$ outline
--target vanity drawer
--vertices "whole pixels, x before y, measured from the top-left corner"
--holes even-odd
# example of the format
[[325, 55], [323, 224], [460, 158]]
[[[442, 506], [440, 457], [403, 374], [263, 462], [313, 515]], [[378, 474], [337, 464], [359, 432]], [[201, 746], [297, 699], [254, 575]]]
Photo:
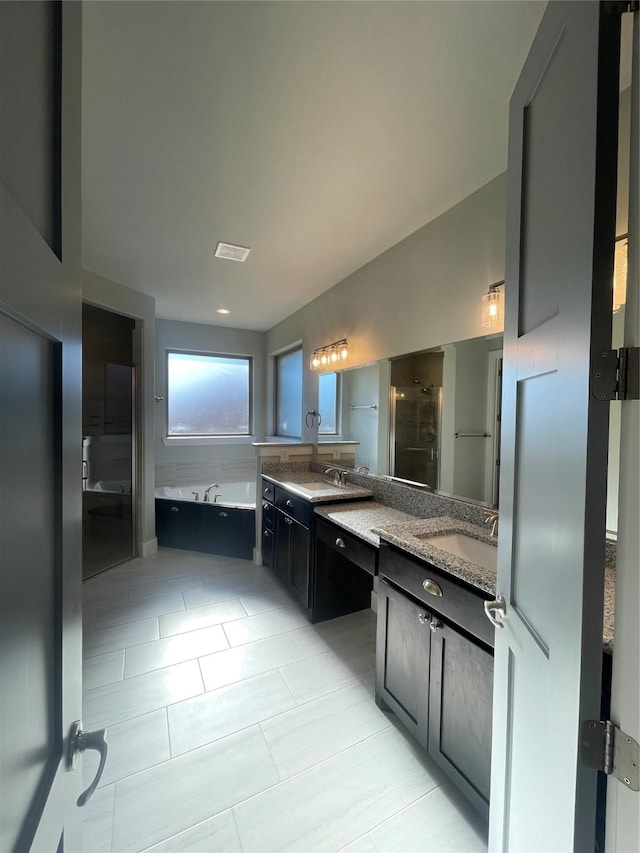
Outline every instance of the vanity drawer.
[[262, 520], [263, 524], [273, 531], [274, 515], [274, 508], [273, 504], [266, 500], [262, 500]]
[[447, 574], [425, 562], [413, 558], [397, 550], [385, 542], [381, 540], [379, 556], [379, 574], [423, 604], [430, 610], [450, 620], [475, 637], [493, 648], [495, 630], [484, 613], [484, 601], [490, 600], [490, 596], [480, 590], [476, 591], [451, 578]]
[[275, 490], [275, 486], [268, 482], [263, 479], [262, 482], [262, 498], [270, 502], [274, 501]]
[[313, 505], [309, 502], [292, 494], [279, 486], [275, 486], [275, 506], [304, 525], [310, 528], [313, 512]]
[[372, 575], [377, 574], [377, 552], [375, 548], [362, 541], [357, 537], [326, 521], [319, 518], [316, 525], [316, 537], [329, 547]]

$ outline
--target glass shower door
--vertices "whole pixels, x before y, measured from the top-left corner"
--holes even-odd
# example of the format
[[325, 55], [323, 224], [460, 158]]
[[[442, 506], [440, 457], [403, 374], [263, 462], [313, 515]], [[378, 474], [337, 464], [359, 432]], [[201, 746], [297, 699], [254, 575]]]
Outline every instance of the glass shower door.
[[393, 455], [391, 461], [391, 474], [397, 477], [427, 485], [434, 490], [439, 487], [439, 467], [441, 420], [442, 388], [435, 386], [421, 387], [412, 386], [391, 387], [392, 419], [392, 441]]

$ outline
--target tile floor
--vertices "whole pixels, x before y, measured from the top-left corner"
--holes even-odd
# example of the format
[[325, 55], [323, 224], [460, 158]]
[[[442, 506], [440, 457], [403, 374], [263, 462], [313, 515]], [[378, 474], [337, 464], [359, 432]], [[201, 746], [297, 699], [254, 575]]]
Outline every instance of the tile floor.
[[[162, 548], [153, 558], [133, 560], [84, 584], [84, 727], [108, 727], [109, 757], [101, 785], [84, 811], [84, 853], [144, 851], [182, 853], [296, 851], [395, 851], [486, 851], [483, 823], [393, 719], [373, 703], [375, 616], [370, 610], [311, 626], [267, 570], [246, 561]], [[85, 783], [94, 777], [96, 754], [85, 755]]]

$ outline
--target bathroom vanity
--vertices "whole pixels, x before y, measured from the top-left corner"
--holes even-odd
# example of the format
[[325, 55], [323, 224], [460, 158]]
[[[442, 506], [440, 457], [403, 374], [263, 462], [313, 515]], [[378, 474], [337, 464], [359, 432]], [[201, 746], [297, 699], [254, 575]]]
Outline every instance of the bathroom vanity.
[[332, 618], [370, 606], [371, 581], [360, 585], [355, 593], [348, 582], [342, 585], [329, 581], [324, 573], [318, 574], [315, 556], [316, 522], [314, 507], [323, 503], [348, 502], [371, 496], [372, 492], [361, 487], [334, 483], [321, 474], [306, 472], [289, 472], [282, 481], [263, 475], [261, 494], [262, 524], [262, 563], [273, 571], [307, 614], [311, 622]]

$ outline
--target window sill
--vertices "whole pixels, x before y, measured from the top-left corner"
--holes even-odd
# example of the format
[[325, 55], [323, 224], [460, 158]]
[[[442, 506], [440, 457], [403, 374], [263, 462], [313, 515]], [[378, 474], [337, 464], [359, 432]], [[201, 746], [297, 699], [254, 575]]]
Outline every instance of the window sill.
[[251, 445], [255, 440], [255, 436], [251, 435], [244, 435], [240, 436], [171, 436], [162, 436], [161, 439], [164, 446], [185, 446], [238, 445]]

